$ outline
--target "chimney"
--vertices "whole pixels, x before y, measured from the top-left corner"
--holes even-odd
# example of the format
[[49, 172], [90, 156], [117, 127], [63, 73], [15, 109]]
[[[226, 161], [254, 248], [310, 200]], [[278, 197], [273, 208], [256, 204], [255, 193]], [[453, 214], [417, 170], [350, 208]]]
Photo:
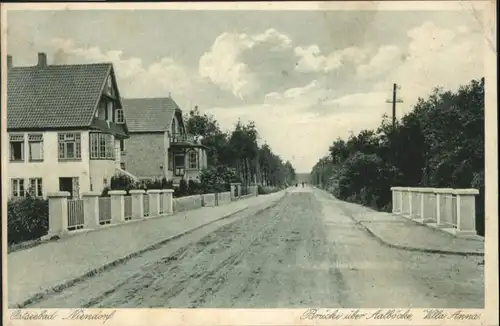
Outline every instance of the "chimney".
[[13, 67], [13, 57], [11, 55], [7, 55], [7, 68], [9, 69]]
[[46, 54], [41, 52], [39, 52], [38, 55], [38, 67], [43, 68], [47, 67], [47, 61]]

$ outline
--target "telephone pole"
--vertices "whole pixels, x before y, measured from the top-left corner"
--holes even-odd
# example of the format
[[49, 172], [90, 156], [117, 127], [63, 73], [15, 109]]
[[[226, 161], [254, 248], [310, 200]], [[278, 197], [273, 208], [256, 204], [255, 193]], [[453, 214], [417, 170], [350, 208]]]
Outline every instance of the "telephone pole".
[[403, 103], [402, 99], [397, 98], [397, 90], [400, 89], [400, 85], [399, 85], [395, 83], [393, 85], [392, 100], [386, 100], [386, 103], [392, 103], [392, 128], [393, 132], [395, 131], [396, 117], [396, 103]]

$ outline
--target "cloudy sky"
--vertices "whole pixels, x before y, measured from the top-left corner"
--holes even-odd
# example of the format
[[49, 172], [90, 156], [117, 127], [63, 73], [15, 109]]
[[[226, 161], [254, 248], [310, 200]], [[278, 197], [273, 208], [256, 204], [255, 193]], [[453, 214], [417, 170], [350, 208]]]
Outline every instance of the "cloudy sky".
[[212, 113], [224, 129], [230, 129], [238, 119], [255, 121], [261, 136], [283, 159], [290, 160], [299, 172], [308, 172], [320, 156], [326, 155], [329, 145], [338, 137], [345, 137], [364, 128], [376, 127], [384, 113], [391, 114], [391, 105], [384, 102], [391, 97], [392, 82], [401, 84], [400, 96], [405, 102], [398, 105], [398, 115], [408, 112], [419, 96], [425, 96], [436, 86], [452, 88], [484, 75], [483, 54], [485, 50], [482, 26], [469, 11], [215, 11], [145, 10], [135, 11], [113, 10], [67, 11], [9, 11], [7, 52], [14, 57], [14, 65], [31, 65], [36, 63], [37, 52], [47, 52], [49, 63], [58, 64], [97, 62], [114, 62], [119, 85], [123, 97], [151, 97], [171, 95], [185, 111], [197, 104], [203, 112]]

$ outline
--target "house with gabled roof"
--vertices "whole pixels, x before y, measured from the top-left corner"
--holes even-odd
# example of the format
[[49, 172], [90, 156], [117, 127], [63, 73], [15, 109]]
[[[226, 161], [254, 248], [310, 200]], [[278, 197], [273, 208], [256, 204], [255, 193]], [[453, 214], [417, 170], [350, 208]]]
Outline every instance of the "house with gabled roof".
[[188, 133], [185, 126], [181, 109], [171, 97], [162, 98], [146, 98], [122, 99], [126, 119], [130, 137], [126, 140], [123, 155], [123, 169], [140, 179], [146, 179], [165, 178], [177, 184], [182, 180], [197, 179], [200, 171], [207, 166], [207, 160], [206, 147], [202, 145], [198, 139]]
[[23, 197], [28, 193], [34, 196], [45, 196], [48, 192], [68, 191], [73, 198], [78, 198], [84, 191], [102, 191], [116, 172], [125, 173], [120, 169], [121, 155], [121, 147], [128, 136], [128, 129], [124, 115], [119, 91], [112, 63], [65, 65], [48, 65], [46, 55], [39, 52], [37, 66], [14, 67], [11, 55], [7, 59], [7, 125], [9, 158], [7, 168], [11, 197]]

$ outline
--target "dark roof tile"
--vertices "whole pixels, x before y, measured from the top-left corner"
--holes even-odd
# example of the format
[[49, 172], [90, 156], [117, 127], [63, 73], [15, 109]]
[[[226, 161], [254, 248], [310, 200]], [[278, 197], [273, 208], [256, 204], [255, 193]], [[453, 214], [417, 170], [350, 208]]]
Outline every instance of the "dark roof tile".
[[112, 64], [108, 63], [98, 64], [66, 65], [50, 65], [43, 68], [37, 66], [31, 67], [14, 67], [8, 70], [7, 85], [7, 128], [12, 129], [85, 127], [91, 124], [95, 108], [106, 79], [112, 68]]
[[176, 110], [180, 110], [179, 106], [170, 98], [137, 98], [135, 99], [122, 99], [122, 104], [124, 109], [124, 113], [129, 132], [149, 132], [168, 131], [173, 117]]

